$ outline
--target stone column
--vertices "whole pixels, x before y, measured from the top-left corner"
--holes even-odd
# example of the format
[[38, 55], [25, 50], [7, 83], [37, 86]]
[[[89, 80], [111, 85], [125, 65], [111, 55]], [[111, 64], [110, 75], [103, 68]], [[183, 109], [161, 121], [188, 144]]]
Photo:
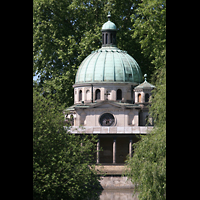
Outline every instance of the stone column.
[[85, 88], [82, 88], [82, 101], [85, 101], [85, 95], [86, 93]]
[[129, 156], [132, 157], [132, 138], [130, 138], [129, 145]]
[[141, 102], [144, 103], [145, 101], [145, 93], [143, 92], [141, 92]]
[[136, 114], [135, 112], [134, 119], [134, 124], [135, 126], [139, 126], [139, 113], [138, 109]]
[[135, 102], [136, 103], [138, 103], [138, 92], [134, 92]]
[[96, 163], [99, 164], [99, 157], [100, 143], [100, 139], [98, 139], [97, 144], [97, 159]]
[[113, 138], [113, 164], [117, 163], [116, 162], [116, 138]]
[[111, 100], [116, 101], [116, 90], [113, 89], [111, 92], [111, 96], [112, 94], [111, 99]]
[[106, 90], [105, 88], [101, 88], [101, 100], [105, 100], [106, 98], [105, 94]]
[[80, 113], [76, 113], [76, 126], [80, 126]]

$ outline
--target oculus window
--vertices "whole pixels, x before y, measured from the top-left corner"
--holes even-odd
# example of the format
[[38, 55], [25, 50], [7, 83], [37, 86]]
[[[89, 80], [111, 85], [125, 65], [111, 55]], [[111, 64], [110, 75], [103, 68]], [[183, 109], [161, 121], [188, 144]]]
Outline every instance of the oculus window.
[[102, 127], [103, 126], [112, 126], [113, 125], [115, 120], [113, 115], [109, 113], [104, 113], [103, 116], [102, 114], [99, 120], [99, 121]]

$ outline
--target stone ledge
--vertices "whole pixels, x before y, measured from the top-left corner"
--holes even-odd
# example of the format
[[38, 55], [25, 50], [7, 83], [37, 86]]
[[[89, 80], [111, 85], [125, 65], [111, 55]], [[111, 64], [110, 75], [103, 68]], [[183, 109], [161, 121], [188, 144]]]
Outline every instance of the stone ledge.
[[67, 127], [70, 133], [75, 134], [85, 133], [90, 134], [109, 134], [113, 133], [118, 134], [124, 133], [145, 134], [149, 134], [150, 132], [153, 128], [153, 126], [139, 126], [117, 127], [109, 127], [91, 126], [80, 127], [76, 126], [71, 126], [73, 127]]
[[135, 187], [135, 186], [131, 181], [131, 180], [126, 177], [117, 177], [113, 176], [109, 177], [104, 176], [106, 177], [101, 177], [100, 181], [99, 181], [100, 183], [104, 190], [105, 189], [116, 189], [114, 190], [119, 189], [134, 189]]
[[95, 170], [99, 170], [98, 173], [99, 174], [114, 175], [122, 175], [124, 171], [125, 166], [123, 165], [96, 165], [95, 168]]

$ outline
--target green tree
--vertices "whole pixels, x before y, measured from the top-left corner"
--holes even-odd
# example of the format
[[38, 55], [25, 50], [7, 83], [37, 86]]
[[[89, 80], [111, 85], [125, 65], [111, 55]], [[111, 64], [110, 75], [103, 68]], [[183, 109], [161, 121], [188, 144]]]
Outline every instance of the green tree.
[[139, 38], [139, 40], [141, 45], [142, 53], [151, 60], [151, 62], [154, 66], [155, 70], [166, 65], [166, 1], [164, 0], [143, 0], [139, 5], [139, 6], [136, 10], [136, 15], [132, 14], [132, 21], [134, 21], [133, 28], [134, 28], [134, 32], [132, 36], [134, 38]]
[[125, 50], [132, 56], [133, 56], [142, 68], [143, 73], [148, 73], [149, 77], [152, 72], [152, 65], [148, 57], [144, 57], [140, 48], [139, 37], [132, 39], [134, 21], [132, 16], [134, 15], [140, 1], [136, 0], [123, 0], [119, 1], [111, 0], [85, 0], [87, 1], [79, 0], [34, 0], [33, 3], [33, 76], [39, 74], [40, 78], [39, 86], [42, 88], [44, 87], [48, 87], [50, 92], [59, 96], [59, 101], [67, 107], [73, 105], [73, 86], [76, 72], [84, 58], [90, 54], [94, 50], [101, 48], [101, 27], [107, 20], [108, 11], [111, 11], [111, 19], [116, 25], [118, 29], [117, 36], [118, 48]]
[[158, 0], [156, 1], [152, 0], [150, 1], [144, 0], [139, 6], [135, 20], [133, 37], [139, 37], [140, 39], [141, 48], [145, 56], [149, 57], [151, 59], [155, 69], [153, 73], [152, 78], [156, 87], [152, 93], [151, 104], [149, 108], [150, 112], [150, 116], [154, 118], [154, 127], [150, 134], [145, 136], [141, 136], [141, 140], [133, 145], [134, 149], [134, 153], [132, 158], [127, 157], [127, 161], [126, 174], [136, 186], [136, 191], [139, 191], [139, 199], [149, 200], [160, 199], [166, 199], [166, 42], [165, 44], [166, 38], [165, 32], [166, 26], [165, 18], [166, 6], [165, 1]]
[[166, 74], [165, 69], [161, 68], [158, 73], [159, 79], [157, 77], [156, 88], [153, 92], [151, 101], [152, 101], [150, 109], [150, 115], [153, 117], [155, 125], [153, 129], [149, 134], [144, 136], [140, 136], [141, 140], [133, 145], [134, 151], [133, 157], [129, 159], [127, 156], [126, 166], [126, 174], [136, 186], [135, 191], [139, 191], [139, 199], [149, 200], [160, 199], [166, 199]]
[[99, 185], [96, 173], [92, 164], [94, 160], [93, 156], [96, 151], [95, 145], [97, 141], [95, 136], [76, 136], [72, 134], [67, 134], [67, 131], [63, 127], [64, 116], [62, 112], [64, 107], [61, 105], [47, 93], [43, 96], [41, 91], [36, 84], [33, 90], [33, 199], [89, 199], [91, 196], [94, 200], [98, 196], [96, 192]]

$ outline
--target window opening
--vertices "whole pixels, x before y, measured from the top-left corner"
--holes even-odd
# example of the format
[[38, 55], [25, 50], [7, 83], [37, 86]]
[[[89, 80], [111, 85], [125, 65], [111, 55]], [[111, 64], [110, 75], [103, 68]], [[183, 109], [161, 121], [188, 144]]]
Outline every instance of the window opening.
[[99, 100], [100, 98], [100, 90], [98, 88], [95, 92], [95, 100]]
[[149, 94], [147, 92], [145, 95], [145, 102], [149, 102]]
[[103, 126], [112, 126], [113, 125], [115, 120], [113, 115], [110, 113], [105, 113], [100, 117], [99, 121], [102, 127]]
[[79, 101], [83, 100], [82, 99], [82, 90], [80, 90], [79, 93]]
[[117, 100], [122, 100], [122, 91], [123, 90], [119, 89], [117, 91]]
[[141, 102], [141, 94], [138, 94], [138, 102]]

